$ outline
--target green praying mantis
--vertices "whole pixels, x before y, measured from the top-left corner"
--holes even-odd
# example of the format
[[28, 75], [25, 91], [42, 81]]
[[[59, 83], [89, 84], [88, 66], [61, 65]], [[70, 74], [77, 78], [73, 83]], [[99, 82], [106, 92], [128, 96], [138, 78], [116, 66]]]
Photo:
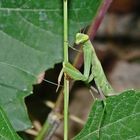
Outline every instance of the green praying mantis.
[[58, 85], [60, 85], [60, 83], [63, 73], [64, 73], [70, 77], [71, 78], [75, 80], [79, 80], [83, 81], [87, 84], [89, 84], [94, 78], [98, 91], [102, 92], [104, 96], [109, 96], [113, 95], [114, 91], [114, 90], [111, 86], [107, 80], [100, 62], [97, 56], [96, 55], [94, 48], [90, 40], [88, 35], [83, 33], [77, 33], [76, 35], [75, 44], [78, 45], [82, 46], [83, 50], [84, 58], [84, 72], [83, 74], [71, 64], [69, 62], [65, 63], [63, 63], [63, 67], [58, 78]]

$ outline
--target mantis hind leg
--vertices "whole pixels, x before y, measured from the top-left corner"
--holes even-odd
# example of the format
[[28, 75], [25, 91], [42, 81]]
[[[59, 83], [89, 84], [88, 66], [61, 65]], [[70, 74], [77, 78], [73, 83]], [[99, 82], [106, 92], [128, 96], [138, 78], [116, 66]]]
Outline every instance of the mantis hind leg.
[[98, 93], [100, 94], [102, 101], [103, 105], [103, 109], [100, 120], [98, 127], [98, 138], [100, 138], [100, 131], [104, 117], [106, 109], [106, 98], [103, 93], [101, 89], [97, 87]]
[[[99, 123], [97, 129], [97, 137], [100, 138], [100, 133], [101, 131], [100, 130], [102, 126], [102, 124], [104, 117], [106, 109], [106, 100], [104, 99], [106, 99], [101, 90], [97, 88], [96, 90], [94, 87], [90, 86], [90, 90], [91, 92], [95, 92], [99, 94], [100, 94], [102, 102], [103, 108], [104, 109], [100, 108], [102, 109], [102, 113], [99, 115], [101, 115], [99, 121]], [[95, 101], [96, 97], [94, 97], [95, 96], [91, 93], [94, 99]]]
[[105, 100], [102, 101], [103, 105], [103, 110], [101, 115], [100, 120], [98, 127], [98, 135], [97, 133], [98, 138], [100, 138], [100, 134], [101, 130], [100, 130], [102, 126], [103, 121], [106, 110], [106, 104]]

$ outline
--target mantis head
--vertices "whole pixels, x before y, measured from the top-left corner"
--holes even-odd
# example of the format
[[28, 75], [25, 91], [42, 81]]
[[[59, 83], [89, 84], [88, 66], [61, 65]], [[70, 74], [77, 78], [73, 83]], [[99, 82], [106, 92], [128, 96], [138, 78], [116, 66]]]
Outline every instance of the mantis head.
[[76, 38], [75, 43], [78, 44], [76, 45], [81, 44], [85, 42], [89, 39], [89, 36], [85, 34], [81, 33], [77, 33], [76, 36]]

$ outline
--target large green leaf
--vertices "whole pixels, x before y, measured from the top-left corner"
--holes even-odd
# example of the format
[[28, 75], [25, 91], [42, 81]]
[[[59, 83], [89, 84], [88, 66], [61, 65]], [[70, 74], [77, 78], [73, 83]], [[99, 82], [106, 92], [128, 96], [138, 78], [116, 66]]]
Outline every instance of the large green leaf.
[[[63, 23], [62, 4], [62, 0], [43, 0], [39, 1], [35, 0], [1, 0], [0, 3], [0, 104], [3, 108], [7, 114], [13, 126], [17, 130], [21, 130], [26, 129], [31, 126], [29, 119], [28, 120], [26, 109], [24, 103], [24, 99], [27, 95], [31, 94], [32, 88], [32, 84], [36, 83], [37, 75], [46, 70], [54, 66], [57, 62], [62, 62], [63, 58], [63, 51], [62, 47], [63, 41]], [[103, 0], [83, 0], [85, 1], [77, 0], [71, 0], [69, 3], [69, 32], [71, 40], [79, 29], [90, 23], [93, 18], [96, 15], [100, 5], [102, 4]]]
[[103, 105], [101, 101], [96, 101], [93, 106], [91, 111], [87, 122], [84, 128], [83, 129], [73, 140], [139, 140], [140, 138], [140, 91], [130, 90], [128, 90], [117, 96], [111, 97], [109, 97], [106, 101], [106, 105], [105, 112], [103, 118], [102, 116], [104, 109]]
[[0, 140], [21, 140], [21, 138], [17, 135], [15, 131], [11, 125], [4, 111], [3, 111], [1, 107], [0, 108]]

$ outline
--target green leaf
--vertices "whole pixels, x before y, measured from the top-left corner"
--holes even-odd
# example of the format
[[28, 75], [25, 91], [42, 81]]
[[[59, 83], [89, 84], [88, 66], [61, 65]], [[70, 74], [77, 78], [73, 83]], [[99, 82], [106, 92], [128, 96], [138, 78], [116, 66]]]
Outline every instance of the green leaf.
[[1, 107], [0, 108], [0, 140], [21, 140], [21, 138], [17, 135], [15, 131], [11, 125], [4, 111], [3, 111]]
[[[32, 84], [35, 84], [37, 79], [36, 77], [42, 72], [48, 69], [53, 67], [57, 63], [63, 61], [63, 25], [62, 0], [43, 0], [39, 1], [33, 0], [18, 0], [20, 1], [12, 0], [4, 0], [0, 2], [0, 104], [1, 106], [7, 114], [13, 126], [17, 131], [26, 129], [32, 126], [28, 118], [26, 108], [24, 104], [24, 98], [30, 94], [32, 90]], [[98, 10], [103, 1], [104, 0], [84, 0], [84, 2], [79, 0], [71, 0], [69, 4], [69, 28], [70, 40], [73, 40], [76, 32], [86, 25], [88, 25], [92, 21]]]
[[104, 107], [101, 101], [96, 101], [93, 106], [86, 124], [83, 129], [73, 140], [139, 140], [140, 138], [140, 91], [130, 90], [126, 90], [128, 91], [125, 91], [121, 94], [117, 96], [107, 98], [106, 101], [106, 106], [104, 115], [102, 118], [102, 115], [104, 111]]

